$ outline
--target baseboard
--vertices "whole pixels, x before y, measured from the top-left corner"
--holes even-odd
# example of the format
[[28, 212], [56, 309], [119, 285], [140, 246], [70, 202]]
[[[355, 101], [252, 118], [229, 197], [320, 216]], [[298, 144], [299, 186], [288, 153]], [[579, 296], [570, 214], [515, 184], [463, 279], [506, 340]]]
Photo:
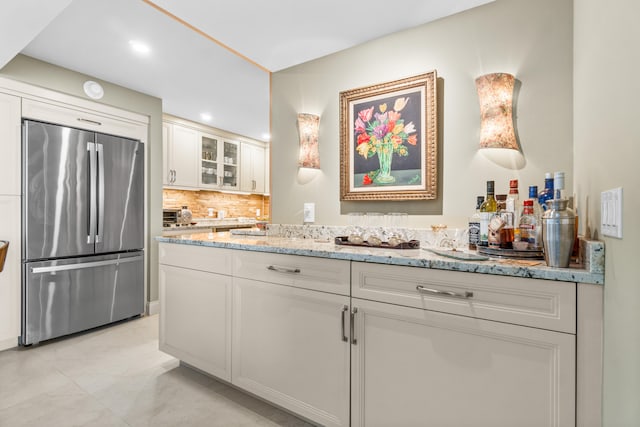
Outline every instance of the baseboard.
[[147, 315], [151, 315], [158, 314], [159, 312], [159, 300], [154, 300], [156, 301], [151, 301], [147, 303]]

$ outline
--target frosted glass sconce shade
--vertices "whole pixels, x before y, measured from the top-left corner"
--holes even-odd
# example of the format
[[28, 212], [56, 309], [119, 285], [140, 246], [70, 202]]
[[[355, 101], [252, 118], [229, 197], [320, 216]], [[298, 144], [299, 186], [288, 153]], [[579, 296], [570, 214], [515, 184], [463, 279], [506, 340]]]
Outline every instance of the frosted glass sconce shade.
[[480, 104], [481, 117], [480, 140], [480, 148], [505, 148], [519, 150], [515, 134], [513, 120], [513, 97], [515, 78], [513, 75], [505, 73], [493, 73], [485, 75], [479, 77], [475, 80]]
[[320, 169], [320, 161], [318, 145], [318, 139], [319, 123], [320, 117], [317, 115], [304, 113], [300, 113], [297, 117], [300, 143], [299, 150], [298, 167]]

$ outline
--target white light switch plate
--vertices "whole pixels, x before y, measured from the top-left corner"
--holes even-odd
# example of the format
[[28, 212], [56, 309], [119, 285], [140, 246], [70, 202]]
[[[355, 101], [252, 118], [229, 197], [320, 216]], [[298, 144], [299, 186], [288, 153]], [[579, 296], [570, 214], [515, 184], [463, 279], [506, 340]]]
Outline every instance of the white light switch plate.
[[304, 223], [311, 223], [315, 222], [315, 203], [304, 203], [303, 212], [303, 219]]
[[622, 210], [623, 192], [621, 187], [601, 192], [601, 230], [603, 235], [618, 238], [622, 238]]

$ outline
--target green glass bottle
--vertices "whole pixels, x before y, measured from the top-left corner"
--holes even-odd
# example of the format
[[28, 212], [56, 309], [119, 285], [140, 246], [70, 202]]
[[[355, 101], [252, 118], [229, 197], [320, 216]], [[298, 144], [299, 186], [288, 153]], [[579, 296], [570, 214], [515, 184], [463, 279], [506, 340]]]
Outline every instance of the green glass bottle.
[[491, 218], [497, 211], [497, 203], [495, 198], [494, 181], [487, 181], [487, 194], [484, 202], [480, 207], [480, 239], [478, 243], [479, 246], [488, 246], [489, 223]]

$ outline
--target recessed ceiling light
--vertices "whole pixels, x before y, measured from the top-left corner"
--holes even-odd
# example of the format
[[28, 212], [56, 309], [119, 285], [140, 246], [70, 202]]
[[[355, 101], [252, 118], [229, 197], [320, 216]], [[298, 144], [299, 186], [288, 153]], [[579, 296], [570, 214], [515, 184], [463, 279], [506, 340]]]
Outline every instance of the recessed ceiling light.
[[101, 85], [94, 81], [87, 81], [83, 84], [83, 88], [86, 95], [93, 99], [100, 99], [104, 96], [104, 91]]
[[208, 122], [212, 120], [212, 115], [208, 113], [201, 113], [201, 115], [200, 116], [203, 121], [207, 121]]
[[146, 44], [142, 42], [134, 40], [130, 40], [129, 42], [130, 46], [134, 52], [142, 54], [146, 54], [150, 53], [150, 47]]
[[267, 141], [270, 141], [271, 137], [272, 136], [268, 133], [263, 133], [262, 136], [263, 139]]

